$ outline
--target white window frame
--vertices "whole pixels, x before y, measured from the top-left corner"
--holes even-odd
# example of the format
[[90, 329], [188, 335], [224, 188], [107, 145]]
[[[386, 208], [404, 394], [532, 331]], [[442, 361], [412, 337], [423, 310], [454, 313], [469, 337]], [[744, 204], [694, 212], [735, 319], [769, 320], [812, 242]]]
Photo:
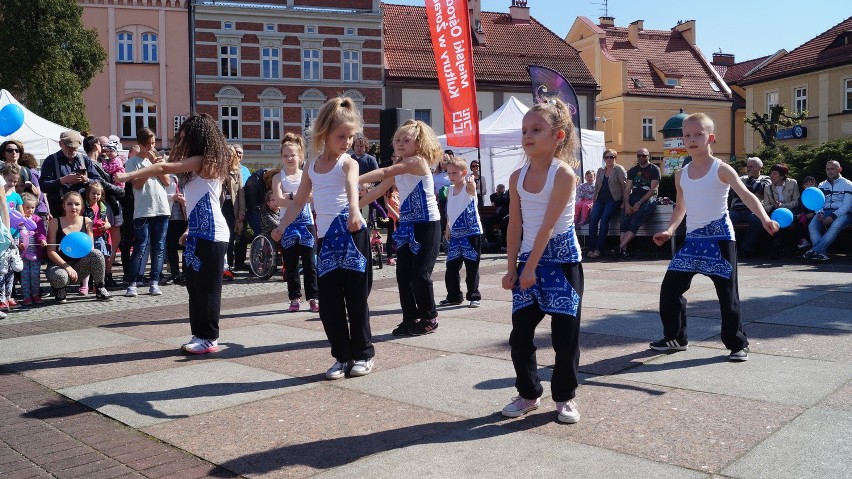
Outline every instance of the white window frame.
[[302, 79], [305, 80], [317, 81], [322, 79], [321, 70], [322, 72], [322, 63], [321, 61], [322, 53], [321, 49], [306, 47], [302, 47]]
[[116, 61], [120, 63], [134, 63], [134, 36], [132, 32], [126, 31], [121, 31], [116, 33], [116, 40], [117, 52]]
[[266, 140], [281, 140], [282, 111], [282, 107], [270, 106], [261, 106], [261, 139]]
[[261, 139], [265, 141], [272, 141], [277, 144], [271, 145], [263, 145], [262, 149], [278, 148], [277, 140], [279, 142], [283, 134], [284, 102], [286, 97], [279, 89], [270, 86], [258, 95], [261, 117]]
[[343, 50], [341, 53], [341, 80], [345, 82], [361, 82], [361, 52], [358, 50]]
[[308, 34], [317, 34], [318, 30], [316, 25], [306, 25], [305, 28], [305, 33]]
[[[241, 131], [242, 123], [241, 118], [243, 94], [233, 87], [223, 87], [216, 95], [218, 102], [217, 107], [218, 121], [219, 127], [226, 139], [231, 140], [237, 140], [241, 138]], [[225, 107], [229, 110], [224, 111]]]
[[654, 134], [655, 130], [655, 117], [642, 117], [641, 121], [642, 135], [643, 140], [651, 141], [655, 140]]
[[281, 47], [265, 46], [261, 46], [261, 78], [266, 79], [281, 79]]
[[141, 39], [142, 63], [158, 63], [159, 61], [158, 41], [159, 37], [157, 33], [153, 32], [143, 32], [140, 37]]
[[356, 29], [353, 27], [346, 27], [345, 31], [345, 35], [348, 36], [355, 36], [356, 34]]
[[780, 104], [780, 96], [778, 90], [769, 90], [771, 91], [766, 91], [764, 95], [766, 112], [768, 115], [770, 112], [772, 107]]
[[793, 86], [792, 93], [794, 111], [798, 113], [799, 112], [807, 111], [808, 107], [808, 89], [807, 85]]
[[[135, 138], [137, 130], [144, 127], [157, 131], [157, 116], [158, 118], [157, 104], [143, 97], [135, 97], [121, 103], [121, 109], [120, 113], [121, 117], [122, 133], [122, 138]], [[129, 121], [129, 124], [125, 125], [125, 120]], [[136, 110], [141, 106], [141, 111]]]
[[270, 23], [268, 23], [264, 25], [264, 31], [269, 32], [273, 32], [277, 31], [277, 29], [276, 24]]
[[234, 22], [230, 21], [223, 21], [222, 24], [222, 29], [225, 30], [234, 30]]
[[[220, 77], [234, 78], [240, 76], [240, 46], [228, 43], [223, 43], [218, 45], [218, 73]], [[229, 66], [233, 61], [233, 65], [223, 71], [224, 61], [228, 61]], [[223, 52], [223, 49], [228, 49], [227, 52]]]
[[842, 94], [843, 102], [843, 111], [852, 111], [852, 77], [848, 78], [844, 78], [842, 83], [843, 91], [843, 96]]

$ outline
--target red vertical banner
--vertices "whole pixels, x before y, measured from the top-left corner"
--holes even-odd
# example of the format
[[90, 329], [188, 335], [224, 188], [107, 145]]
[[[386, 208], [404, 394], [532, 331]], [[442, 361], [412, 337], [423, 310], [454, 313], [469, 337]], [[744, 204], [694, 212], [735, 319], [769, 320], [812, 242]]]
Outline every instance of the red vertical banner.
[[472, 43], [467, 0], [425, 0], [429, 26], [435, 58], [437, 75], [441, 93], [444, 115], [444, 127], [448, 145], [462, 147], [479, 147], [479, 122], [472, 54]]

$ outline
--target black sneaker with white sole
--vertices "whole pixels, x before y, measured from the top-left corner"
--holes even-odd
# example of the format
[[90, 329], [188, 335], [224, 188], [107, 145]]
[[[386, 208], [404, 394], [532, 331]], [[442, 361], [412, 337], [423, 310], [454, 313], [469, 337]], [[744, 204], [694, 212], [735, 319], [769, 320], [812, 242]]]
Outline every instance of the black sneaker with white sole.
[[439, 302], [439, 306], [451, 306], [458, 305], [462, 304], [463, 300], [459, 300], [455, 301], [455, 300], [444, 299]]
[[661, 351], [684, 351], [688, 349], [688, 341], [684, 339], [678, 340], [679, 339], [668, 340], [664, 338], [650, 343], [650, 349]]
[[413, 336], [419, 336], [433, 333], [438, 327], [438, 323], [437, 318], [430, 321], [421, 320], [414, 324], [409, 327], [408, 332]]
[[411, 325], [412, 327], [416, 322], [409, 321], [403, 321], [394, 329], [392, 331], [392, 336], [410, 336], [414, 335], [410, 332]]

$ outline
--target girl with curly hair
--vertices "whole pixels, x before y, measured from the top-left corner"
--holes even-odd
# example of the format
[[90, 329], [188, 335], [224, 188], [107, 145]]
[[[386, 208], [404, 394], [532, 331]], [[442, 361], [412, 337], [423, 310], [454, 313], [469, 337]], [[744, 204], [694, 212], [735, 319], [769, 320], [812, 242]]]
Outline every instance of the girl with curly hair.
[[184, 259], [190, 323], [192, 334], [191, 339], [181, 347], [183, 351], [193, 354], [204, 354], [218, 351], [219, 323], [224, 262], [230, 236], [229, 229], [219, 206], [222, 182], [230, 169], [231, 156], [225, 140], [213, 118], [206, 114], [190, 116], [179, 128], [171, 154], [171, 162], [156, 163], [130, 173], [116, 175], [116, 181], [126, 181], [169, 174], [178, 174], [182, 185], [188, 217], [188, 230], [182, 235], [180, 242], [185, 245]]

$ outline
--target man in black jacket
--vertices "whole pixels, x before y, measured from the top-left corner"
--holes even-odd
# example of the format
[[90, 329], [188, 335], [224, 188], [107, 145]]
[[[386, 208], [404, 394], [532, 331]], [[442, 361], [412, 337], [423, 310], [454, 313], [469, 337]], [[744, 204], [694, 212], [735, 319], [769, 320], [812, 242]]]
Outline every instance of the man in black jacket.
[[78, 151], [84, 138], [77, 132], [70, 129], [61, 133], [59, 142], [61, 150], [49, 156], [43, 161], [39, 183], [40, 187], [47, 197], [51, 215], [56, 217], [63, 215], [61, 200], [62, 196], [70, 191], [78, 191], [83, 195], [85, 188], [89, 181], [102, 180], [102, 178], [87, 155]]

